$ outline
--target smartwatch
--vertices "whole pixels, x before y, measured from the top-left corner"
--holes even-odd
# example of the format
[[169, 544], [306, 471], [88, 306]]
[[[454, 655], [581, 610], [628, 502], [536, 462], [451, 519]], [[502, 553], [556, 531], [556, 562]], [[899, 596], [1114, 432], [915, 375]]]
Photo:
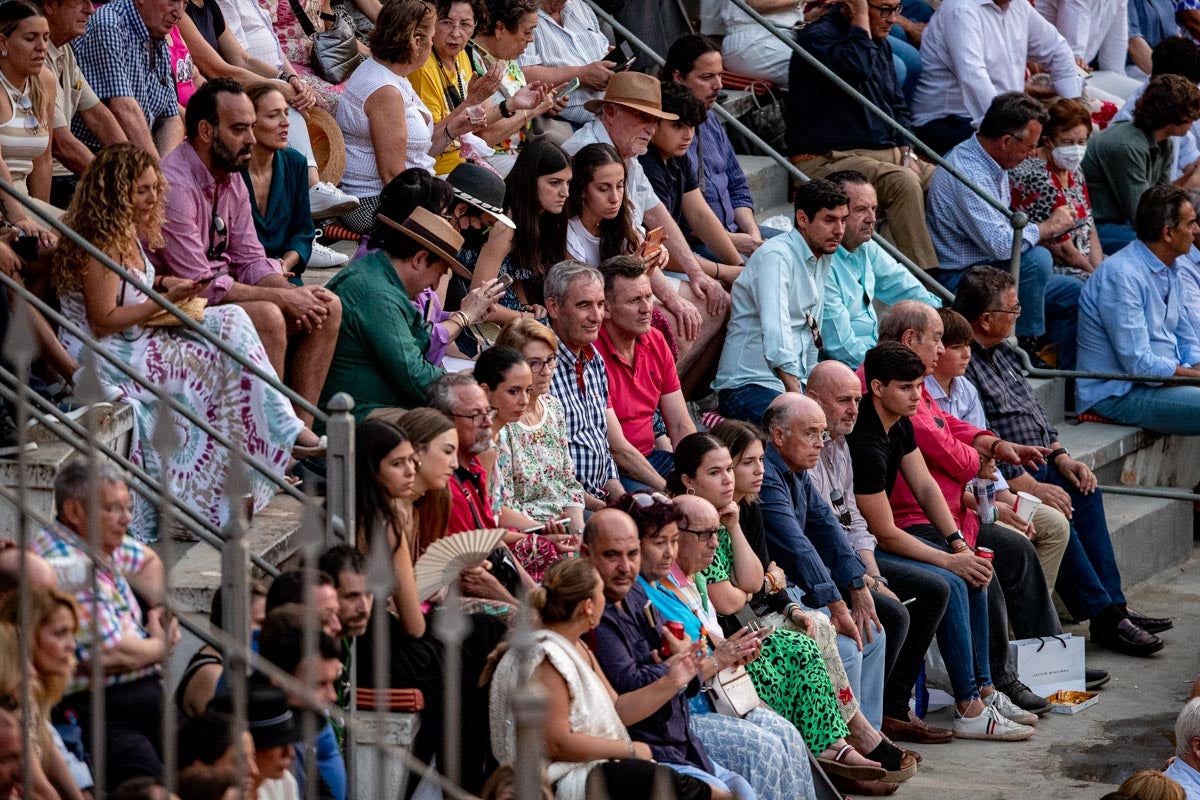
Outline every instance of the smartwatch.
[[962, 541], [965, 545], [965, 538], [960, 530], [955, 530], [952, 534], [946, 537], [944, 541], [948, 545], [952, 545], [957, 541]]
[[849, 586], [851, 590], [859, 590], [865, 588], [866, 584], [865, 580], [865, 576], [860, 575], [851, 580]]

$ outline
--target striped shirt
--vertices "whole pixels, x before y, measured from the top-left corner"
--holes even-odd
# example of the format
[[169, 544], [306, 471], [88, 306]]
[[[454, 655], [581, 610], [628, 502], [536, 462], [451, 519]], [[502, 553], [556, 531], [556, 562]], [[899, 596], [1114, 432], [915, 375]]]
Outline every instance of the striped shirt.
[[[568, 0], [561, 11], [562, 25], [543, 9], [538, 11], [539, 20], [534, 40], [518, 59], [519, 66], [580, 67], [602, 60], [610, 48], [609, 42], [592, 10], [581, 0]], [[579, 126], [591, 121], [593, 115], [582, 107], [588, 101], [601, 98], [603, 93], [581, 87], [571, 94], [566, 108], [559, 116]]]
[[[126, 576], [138, 573], [146, 564], [146, 547], [127, 534], [110, 558], [110, 569], [96, 571], [96, 580], [99, 617], [93, 619], [93, 585], [90, 577], [80, 585], [60, 587], [74, 596], [79, 608], [79, 628], [76, 634], [76, 654], [79, 666], [66, 689], [67, 694], [89, 689], [91, 678], [91, 650], [94, 632], [98, 630], [100, 647], [104, 650], [113, 649], [126, 635], [146, 639], [150, 636], [140, 623], [141, 615], [140, 607]], [[90, 563], [87, 555], [71, 543], [75, 538], [74, 534], [64, 528], [38, 530], [34, 535], [30, 549], [48, 560]], [[104, 685], [109, 686], [131, 682], [160, 672], [156, 665], [134, 671], [106, 676]]]
[[586, 491], [596, 497], [604, 498], [604, 484], [619, 475], [608, 444], [606, 411], [611, 407], [606, 367], [594, 345], [589, 344], [578, 354], [574, 353], [560, 340], [558, 350], [558, 364], [551, 382], [551, 394], [563, 405], [570, 451], [575, 467], [576, 477]]
[[12, 112], [11, 117], [0, 126], [0, 151], [15, 183], [23, 182], [32, 170], [34, 160], [44, 153], [49, 144], [50, 132], [46, 124], [38, 118], [32, 96], [29, 91], [28, 80], [24, 93], [17, 89], [0, 73], [0, 83], [7, 94]]

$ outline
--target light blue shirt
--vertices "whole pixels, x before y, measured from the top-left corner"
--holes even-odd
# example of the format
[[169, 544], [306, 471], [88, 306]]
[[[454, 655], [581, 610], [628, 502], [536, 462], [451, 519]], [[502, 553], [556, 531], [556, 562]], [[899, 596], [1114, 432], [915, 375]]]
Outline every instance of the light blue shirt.
[[[1157, 258], [1142, 241], [1135, 241], [1101, 264], [1085, 284], [1079, 299], [1077, 346], [1077, 360], [1079, 370], [1170, 377], [1177, 366], [1200, 363], [1200, 341], [1182, 308], [1190, 294], [1181, 286], [1177, 271]], [[1105, 398], [1125, 396], [1133, 386], [1129, 381], [1080, 380], [1077, 384], [1077, 409], [1083, 412]]]
[[803, 382], [819, 358], [805, 315], [811, 314], [819, 326], [823, 313], [825, 284], [831, 270], [831, 256], [815, 256], [802, 235], [794, 230], [769, 240], [757, 249], [732, 287], [732, 310], [716, 379], [711, 387], [715, 390], [739, 388], [753, 383], [782, 393], [786, 389], [774, 370], [793, 375]]
[[1178, 783], [1184, 789], [1187, 800], [1200, 800], [1200, 773], [1185, 762], [1180, 758], [1176, 758], [1172, 764], [1163, 771], [1165, 775]]
[[840, 246], [832, 258], [832, 269], [824, 291], [824, 312], [821, 327], [826, 357], [838, 360], [855, 369], [862, 363], [867, 351], [877, 343], [877, 315], [871, 301], [876, 300], [889, 306], [906, 299], [920, 301], [935, 307], [941, 307], [941, 299], [925, 289], [913, 275], [874, 241], [868, 240], [851, 252]]
[[[1012, 228], [1008, 219], [945, 170], [937, 170], [931, 181], [927, 199], [927, 221], [941, 270], [963, 270], [976, 265], [987, 264], [1010, 259], [1012, 252]], [[946, 160], [960, 171], [963, 175], [1006, 207], [1011, 205], [1011, 188], [1007, 171], [991, 158], [982, 147], [977, 136], [972, 136], [947, 153]], [[1038, 244], [1040, 234], [1036, 225], [1030, 224], [1023, 229], [1023, 251]]]

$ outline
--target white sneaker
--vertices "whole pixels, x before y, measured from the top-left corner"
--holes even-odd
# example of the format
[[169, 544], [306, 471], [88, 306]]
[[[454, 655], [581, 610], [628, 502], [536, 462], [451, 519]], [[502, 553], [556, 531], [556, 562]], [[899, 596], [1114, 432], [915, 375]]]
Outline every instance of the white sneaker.
[[1039, 717], [1035, 714], [1025, 710], [1015, 704], [1009, 697], [999, 690], [993, 690], [992, 694], [982, 701], [987, 706], [992, 707], [1004, 717], [1013, 722], [1024, 725], [1031, 725], [1037, 722]]
[[1032, 737], [1036, 731], [1031, 727], [1016, 723], [1003, 716], [992, 706], [985, 706], [982, 712], [976, 717], [966, 718], [956, 712], [953, 727], [955, 738], [994, 741], [1021, 741]]
[[343, 192], [335, 186], [327, 182], [318, 182], [309, 188], [310, 210], [311, 216], [315, 219], [322, 219], [340, 216], [356, 208], [360, 203], [359, 199]]
[[313, 269], [328, 269], [342, 266], [350, 260], [350, 256], [318, 243], [314, 242], [312, 246], [312, 252], [306, 267]]

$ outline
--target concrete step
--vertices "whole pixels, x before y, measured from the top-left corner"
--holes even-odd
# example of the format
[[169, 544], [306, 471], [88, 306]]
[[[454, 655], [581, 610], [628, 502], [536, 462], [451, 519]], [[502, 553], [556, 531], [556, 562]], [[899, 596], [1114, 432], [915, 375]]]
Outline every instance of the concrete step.
[[784, 167], [769, 157], [763, 156], [738, 155], [737, 160], [746, 174], [749, 188], [755, 201], [756, 210], [766, 209], [787, 203], [789, 193], [789, 176]]
[[[26, 453], [23, 460], [24, 470], [16, 457], [0, 459], [0, 485], [14, 491], [23, 478], [29, 509], [53, 518], [53, 481], [60, 467], [80, 452], [64, 442], [54, 428], [38, 425], [30, 430], [29, 438], [39, 444], [36, 450]], [[119, 403], [95, 420], [98, 441], [124, 455], [128, 455], [134, 421], [133, 408], [126, 404]], [[13, 537], [17, 531], [18, 507], [0, 499], [0, 537]]]
[[1060, 440], [1073, 456], [1084, 463], [1096, 473], [1101, 484], [1120, 483], [1126, 457], [1158, 438], [1156, 435], [1137, 428], [1099, 423], [1086, 422], [1082, 423], [1065, 423], [1058, 426]]
[[[247, 535], [247, 542], [250, 552], [259, 556], [269, 563], [281, 567], [294, 561], [299, 549], [301, 529], [304, 517], [304, 505], [290, 495], [278, 494], [267, 507], [255, 514]], [[221, 572], [221, 552], [204, 542], [187, 544], [172, 543], [178, 560], [168, 565], [170, 582], [176, 602], [186, 611], [207, 614], [210, 608], [213, 594], [220, 582]], [[252, 566], [250, 575], [254, 578], [263, 578], [262, 571]], [[154, 547], [161, 551], [161, 544]]]
[[1125, 587], [1147, 580], [1169, 568], [1182, 563], [1191, 556], [1193, 547], [1193, 524], [1191, 503], [1174, 500], [1113, 495], [1109, 493], [1104, 499], [1107, 520], [1115, 554]]
[[1066, 383], [1065, 379], [1029, 379], [1029, 383], [1035, 396], [1048, 413], [1049, 422], [1061, 428], [1065, 417]]

